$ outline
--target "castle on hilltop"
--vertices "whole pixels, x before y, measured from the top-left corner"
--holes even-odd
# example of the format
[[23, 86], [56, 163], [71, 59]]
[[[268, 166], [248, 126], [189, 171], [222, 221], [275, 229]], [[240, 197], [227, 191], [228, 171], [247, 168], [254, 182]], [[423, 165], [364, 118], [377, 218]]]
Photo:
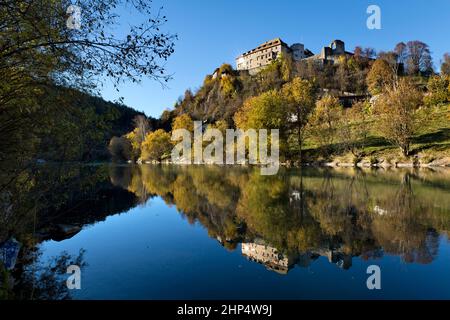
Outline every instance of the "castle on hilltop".
[[278, 58], [281, 54], [285, 55], [289, 55], [293, 57], [293, 59], [298, 61], [314, 55], [307, 48], [306, 51], [303, 44], [297, 43], [289, 46], [279, 38], [277, 38], [272, 40], [268, 41], [236, 58], [236, 64], [237, 70], [248, 70], [250, 74], [254, 74]]
[[242, 54], [236, 58], [236, 70], [248, 70], [251, 75], [255, 74], [282, 55], [289, 56], [295, 61], [308, 60], [323, 64], [328, 63], [334, 63], [338, 62], [338, 58], [342, 56], [350, 56], [354, 54], [346, 51], [344, 41], [338, 40], [334, 40], [329, 46], [323, 47], [319, 54], [313, 54], [309, 49], [305, 49], [304, 45], [300, 43], [296, 43], [290, 46], [284, 42], [279, 38], [277, 38], [266, 42], [251, 50]]

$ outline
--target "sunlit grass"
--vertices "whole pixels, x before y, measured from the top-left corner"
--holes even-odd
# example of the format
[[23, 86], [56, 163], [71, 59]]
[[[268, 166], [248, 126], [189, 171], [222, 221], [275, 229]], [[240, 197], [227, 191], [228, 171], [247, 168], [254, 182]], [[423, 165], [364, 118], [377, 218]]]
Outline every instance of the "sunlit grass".
[[[450, 157], [450, 105], [443, 105], [430, 108], [426, 118], [421, 125], [417, 135], [412, 139], [411, 152], [412, 156], [418, 155], [422, 158], [424, 162], [430, 162], [439, 158]], [[372, 125], [368, 137], [364, 140], [359, 141], [361, 156], [363, 158], [368, 158], [372, 157], [403, 161], [408, 159], [402, 156], [399, 149], [384, 138], [376, 130], [376, 125]], [[355, 156], [348, 152], [342, 144], [338, 142], [328, 147], [330, 151], [328, 157], [321, 155], [323, 146], [318, 145], [310, 136], [304, 143], [304, 151], [309, 161], [326, 160], [352, 161]], [[367, 120], [372, 124], [376, 123], [376, 118]], [[337, 136], [337, 142], [340, 136]]]

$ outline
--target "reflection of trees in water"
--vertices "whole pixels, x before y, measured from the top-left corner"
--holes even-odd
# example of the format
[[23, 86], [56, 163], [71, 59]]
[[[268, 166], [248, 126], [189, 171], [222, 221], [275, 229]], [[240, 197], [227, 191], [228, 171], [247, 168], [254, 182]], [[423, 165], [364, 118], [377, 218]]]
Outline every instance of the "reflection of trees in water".
[[108, 181], [108, 168], [97, 166], [87, 167], [79, 165], [42, 165], [23, 172], [11, 183], [3, 188], [0, 193], [9, 203], [3, 205], [8, 207], [7, 214], [0, 213], [2, 223], [0, 227], [0, 243], [12, 235], [18, 237], [31, 235], [42, 228], [47, 228], [55, 219], [76, 213], [79, 206], [88, 201], [99, 202], [99, 191], [112, 186]]
[[[321, 255], [327, 256], [330, 262], [348, 264], [348, 257], [377, 258], [384, 252], [399, 255], [407, 262], [430, 263], [438, 254], [439, 234], [450, 231], [450, 191], [449, 182], [439, 173], [435, 175], [429, 171], [410, 172], [403, 170], [381, 173], [353, 169], [337, 170], [308, 169], [302, 170], [281, 170], [277, 176], [261, 176], [258, 169], [227, 166], [141, 166], [94, 166], [90, 167], [70, 166], [57, 168], [44, 166], [25, 173], [18, 179], [19, 183], [0, 192], [0, 243], [12, 236], [16, 237], [26, 250], [31, 250], [41, 239], [54, 238], [54, 228], [60, 224], [84, 225], [97, 222], [112, 214], [124, 212], [154, 196], [159, 196], [169, 205], [174, 205], [190, 223], [198, 222], [207, 228], [209, 234], [229, 249], [235, 249], [239, 242], [253, 243], [258, 238], [290, 257], [296, 256], [299, 264], [306, 265]], [[53, 287], [50, 277], [48, 289], [40, 288], [42, 297], [47, 291], [60, 296], [63, 291]], [[24, 273], [26, 279], [21, 286], [24, 296], [32, 277]], [[21, 261], [23, 268], [32, 261]], [[64, 238], [71, 235], [59, 235]]]
[[[38, 267], [39, 272], [31, 273], [30, 265], [37, 266], [38, 255], [30, 254], [42, 240], [51, 239], [61, 240], [72, 236], [84, 225], [97, 222], [112, 214], [127, 211], [137, 203], [134, 194], [128, 192], [119, 187], [113, 186], [109, 180], [108, 167], [102, 166], [60, 165], [40, 165], [23, 172], [0, 191], [0, 197], [3, 201], [0, 207], [8, 209], [0, 211], [0, 246], [8, 239], [15, 238], [20, 242], [22, 248], [20, 252], [18, 262], [12, 273], [17, 282], [11, 282], [11, 272], [0, 272], [1, 287], [7, 296], [15, 295], [19, 298], [27, 299], [32, 298], [40, 299], [47, 297], [63, 298], [63, 288], [56, 288], [56, 278], [52, 279], [52, 275], [56, 270], [55, 278], [64, 262], [75, 259], [65, 254], [55, 259], [52, 264]], [[27, 289], [31, 289], [35, 292], [31, 296]]]
[[429, 207], [423, 204], [423, 199], [419, 199], [414, 193], [412, 186], [410, 173], [405, 173], [401, 178], [401, 183], [397, 190], [378, 200], [383, 209], [383, 213], [374, 214], [372, 229], [376, 238], [385, 251], [391, 253], [401, 255], [405, 261], [412, 262], [429, 263], [436, 257], [439, 241], [439, 235], [429, 223], [430, 219]]
[[125, 165], [114, 165], [109, 167], [109, 172], [111, 183], [124, 189], [127, 189], [129, 185], [130, 187], [131, 182], [131, 178], [137, 174], [132, 174], [133, 166]]
[[179, 173], [173, 185], [173, 201], [179, 211], [183, 212], [191, 223], [198, 221], [206, 227], [210, 236], [219, 239], [220, 242], [230, 249], [234, 248], [239, 234], [240, 223], [238, 218], [235, 214], [237, 200], [239, 196], [239, 189], [229, 181], [223, 171], [216, 167], [211, 167], [206, 171], [198, 167], [188, 167]]
[[348, 177], [344, 179], [339, 179], [333, 176], [331, 171], [326, 171], [321, 179], [316, 182], [313, 180], [310, 186], [312, 193], [310, 200], [310, 211], [312, 216], [320, 225], [322, 235], [326, 240], [330, 247], [341, 247], [344, 252], [348, 254], [359, 254], [364, 250], [374, 249], [373, 241], [371, 240], [371, 236], [366, 227], [368, 223], [367, 218], [367, 207], [369, 200], [365, 175], [362, 171], [356, 169], [351, 171]]
[[[191, 223], [198, 221], [207, 228], [210, 235], [232, 249], [240, 239], [262, 238], [269, 244], [285, 252], [325, 252], [332, 249], [334, 255], [359, 255], [365, 258], [378, 258], [381, 246], [387, 252], [401, 255], [407, 262], [430, 262], [436, 256], [439, 239], [436, 230], [447, 230], [450, 223], [448, 215], [433, 211], [433, 204], [428, 203], [424, 194], [437, 191], [417, 184], [422, 196], [414, 197], [411, 177], [400, 171], [391, 171], [386, 175], [358, 169], [348, 169], [344, 171], [322, 170], [281, 170], [277, 176], [261, 176], [258, 170], [237, 167], [195, 166], [182, 167], [168, 166], [140, 166], [133, 169], [130, 183], [126, 188], [139, 196], [151, 194], [163, 197], [169, 205], [175, 205]], [[427, 181], [433, 181], [427, 172]]]
[[[238, 231], [241, 226], [235, 214], [236, 205], [239, 194], [239, 187], [235, 181], [243, 178], [239, 175], [228, 174], [227, 169], [213, 166], [207, 168], [194, 166], [184, 167], [143, 165], [132, 167], [130, 178], [117, 176], [111, 177], [112, 181], [132, 192], [144, 203], [153, 196], [158, 195], [169, 205], [175, 205], [184, 215], [191, 224], [197, 221], [207, 227], [210, 236], [219, 239], [226, 246], [233, 249], [236, 245], [236, 240], [239, 236]], [[110, 170], [112, 175], [128, 174], [126, 170]], [[128, 180], [129, 185], [118, 184]]]
[[297, 221], [298, 223], [298, 218], [291, 211], [289, 193], [289, 185], [287, 182], [287, 177], [283, 175], [269, 176], [262, 176], [256, 171], [251, 171], [248, 182], [243, 185], [241, 189], [241, 195], [239, 199], [236, 212], [239, 217], [244, 220], [251, 235], [261, 237], [278, 248], [286, 247], [286, 243], [288, 232]]
[[84, 250], [80, 250], [79, 255], [71, 255], [66, 252], [62, 252], [59, 256], [50, 258], [44, 262], [41, 257], [43, 253], [38, 250], [29, 250], [23, 258], [21, 264], [16, 268], [12, 274], [3, 272], [3, 276], [0, 280], [0, 299], [29, 300], [64, 300], [71, 299], [71, 295], [66, 283], [69, 276], [66, 272], [69, 265], [75, 265], [79, 266], [81, 270], [87, 266], [84, 260]]

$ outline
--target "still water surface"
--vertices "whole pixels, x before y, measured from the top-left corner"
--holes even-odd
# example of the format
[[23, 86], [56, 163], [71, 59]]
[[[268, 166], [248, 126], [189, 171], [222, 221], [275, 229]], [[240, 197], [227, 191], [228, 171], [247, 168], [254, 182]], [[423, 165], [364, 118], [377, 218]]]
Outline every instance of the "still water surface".
[[[48, 240], [40, 244], [44, 261], [65, 251], [74, 254], [85, 248], [84, 260], [88, 264], [82, 271], [81, 290], [70, 292], [75, 299], [384, 299], [450, 299], [450, 170], [408, 169], [386, 170], [326, 169], [282, 169], [277, 176], [261, 176], [258, 169], [235, 167], [181, 167], [144, 165], [140, 166], [108, 166], [102, 187], [115, 192], [105, 192], [75, 217], [67, 218], [66, 224], [83, 224], [80, 232], [57, 240]], [[367, 290], [367, 268], [370, 264], [381, 267], [381, 290]]]

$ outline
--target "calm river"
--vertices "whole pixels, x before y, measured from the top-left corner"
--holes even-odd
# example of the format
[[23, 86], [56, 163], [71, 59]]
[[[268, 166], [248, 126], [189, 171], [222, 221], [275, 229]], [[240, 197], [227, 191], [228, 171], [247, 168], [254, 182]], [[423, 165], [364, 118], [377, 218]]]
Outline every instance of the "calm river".
[[[81, 274], [81, 290], [70, 290], [73, 299], [382, 299], [450, 299], [450, 169], [420, 169], [360, 170], [352, 168], [342, 169], [283, 169], [275, 176], [260, 176], [260, 170], [240, 167], [194, 166], [184, 167], [145, 165], [139, 166], [103, 165], [84, 168], [88, 172], [81, 175], [90, 182], [78, 184], [76, 191], [70, 190], [66, 202], [77, 201], [71, 205], [65, 204], [49, 223], [65, 232], [48, 232], [38, 246], [42, 254], [38, 261], [43, 264], [65, 251], [72, 256], [85, 249]], [[380, 267], [381, 290], [369, 290], [367, 286], [367, 268], [372, 265]]]

